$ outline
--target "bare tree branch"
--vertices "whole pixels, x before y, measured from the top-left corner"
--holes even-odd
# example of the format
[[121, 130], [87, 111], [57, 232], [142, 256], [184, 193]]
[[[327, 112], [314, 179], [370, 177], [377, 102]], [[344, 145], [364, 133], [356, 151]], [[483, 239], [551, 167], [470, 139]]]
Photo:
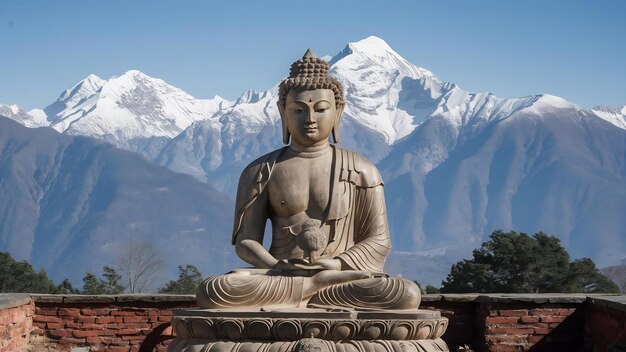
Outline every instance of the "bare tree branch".
[[127, 285], [127, 289], [129, 293], [137, 293], [146, 292], [154, 282], [154, 280], [162, 270], [164, 263], [161, 255], [149, 241], [137, 239], [132, 239], [120, 252], [117, 258], [117, 265], [122, 276]]

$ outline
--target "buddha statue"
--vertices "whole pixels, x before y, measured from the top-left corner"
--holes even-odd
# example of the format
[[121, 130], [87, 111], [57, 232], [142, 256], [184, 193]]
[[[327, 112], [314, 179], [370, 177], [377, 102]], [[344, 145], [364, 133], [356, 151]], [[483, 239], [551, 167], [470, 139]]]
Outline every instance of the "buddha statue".
[[[287, 146], [258, 158], [246, 167], [241, 175], [238, 186], [232, 242], [238, 255], [253, 267], [206, 279], [197, 290], [197, 303], [203, 309], [254, 309], [307, 308], [362, 310], [416, 310], [420, 302], [420, 290], [413, 282], [383, 274], [383, 266], [391, 246], [388, 227], [382, 177], [374, 165], [354, 152], [338, 147], [340, 121], [344, 107], [343, 89], [339, 81], [328, 75], [328, 62], [315, 57], [309, 49], [302, 59], [293, 63], [289, 77], [280, 83], [278, 106], [282, 124], [283, 141]], [[270, 250], [263, 246], [264, 229], [268, 218], [273, 226]]]

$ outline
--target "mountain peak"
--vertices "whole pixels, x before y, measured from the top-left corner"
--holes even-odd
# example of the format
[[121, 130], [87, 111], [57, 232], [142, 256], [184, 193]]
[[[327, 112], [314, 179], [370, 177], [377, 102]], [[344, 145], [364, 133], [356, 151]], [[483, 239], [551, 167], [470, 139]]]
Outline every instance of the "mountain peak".
[[378, 37], [374, 36], [370, 36], [368, 37], [356, 42], [349, 43], [348, 46], [355, 50], [366, 52], [372, 54], [379, 54], [392, 53], [399, 56], [384, 40]]
[[136, 69], [132, 69], [127, 71], [121, 76], [147, 76], [142, 72]]
[[405, 59], [394, 50], [381, 38], [374, 36], [370, 36], [359, 41], [350, 43], [338, 54], [332, 58], [329, 63], [332, 67], [336, 64], [342, 65], [342, 61], [348, 67], [359, 67], [376, 66], [386, 70], [394, 71], [406, 76], [417, 79], [424, 77], [429, 77], [434, 78], [434, 75], [429, 71], [416, 66]]

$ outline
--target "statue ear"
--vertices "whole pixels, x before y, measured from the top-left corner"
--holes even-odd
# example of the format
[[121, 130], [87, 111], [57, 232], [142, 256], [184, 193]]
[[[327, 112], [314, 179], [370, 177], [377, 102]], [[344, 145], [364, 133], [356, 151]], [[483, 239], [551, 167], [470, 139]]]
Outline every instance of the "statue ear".
[[339, 141], [339, 130], [341, 118], [344, 108], [345, 105], [341, 104], [337, 109], [337, 115], [332, 130], [332, 134], [334, 143], [338, 143]]
[[277, 105], [281, 119], [283, 142], [287, 146], [290, 142], [290, 134], [288, 130], [285, 112], [285, 106], [280, 104], [280, 102], [277, 102]]

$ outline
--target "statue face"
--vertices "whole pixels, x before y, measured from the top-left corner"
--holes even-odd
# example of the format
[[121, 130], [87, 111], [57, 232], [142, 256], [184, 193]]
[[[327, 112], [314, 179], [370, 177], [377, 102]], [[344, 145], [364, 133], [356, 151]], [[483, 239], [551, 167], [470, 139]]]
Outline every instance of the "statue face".
[[293, 143], [304, 147], [317, 146], [328, 142], [328, 138], [331, 132], [337, 116], [337, 109], [335, 103], [334, 92], [330, 89], [324, 89], [306, 90], [294, 88], [289, 91], [285, 100], [284, 121], [287, 125]]

